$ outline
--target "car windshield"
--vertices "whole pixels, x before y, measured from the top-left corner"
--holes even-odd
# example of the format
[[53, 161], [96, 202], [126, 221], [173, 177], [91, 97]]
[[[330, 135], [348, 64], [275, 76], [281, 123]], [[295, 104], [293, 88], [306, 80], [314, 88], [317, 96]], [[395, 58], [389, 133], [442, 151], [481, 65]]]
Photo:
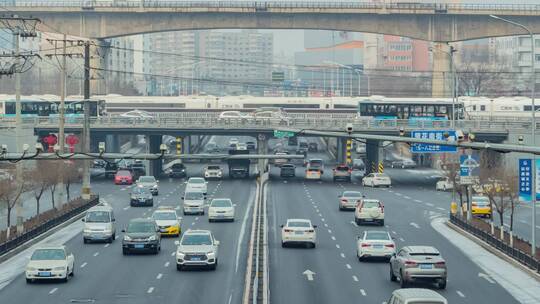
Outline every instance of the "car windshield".
[[191, 184], [202, 184], [206, 181], [204, 179], [200, 178], [193, 178], [189, 179], [188, 183]]
[[379, 203], [378, 201], [370, 200], [365, 200], [362, 205], [363, 208], [377, 208], [379, 207]]
[[287, 225], [289, 227], [303, 227], [307, 228], [311, 227], [311, 224], [309, 222], [303, 221], [289, 221]]
[[207, 169], [210, 170], [220, 170], [220, 166], [208, 166]]
[[370, 231], [366, 233], [366, 235], [365, 239], [368, 240], [390, 240], [390, 237], [387, 232], [371, 231]]
[[140, 177], [138, 181], [144, 183], [152, 183], [156, 182], [155, 178], [152, 176], [144, 176]]
[[147, 188], [143, 187], [137, 187], [133, 188], [133, 189], [132, 193], [136, 195], [149, 194], [149, 190]]
[[65, 252], [63, 249], [38, 249], [31, 255], [31, 260], [65, 260], [66, 257]]
[[226, 199], [216, 199], [211, 202], [211, 207], [230, 207], [232, 206], [232, 202], [230, 200]]
[[343, 166], [336, 167], [336, 170], [339, 171], [348, 171], [349, 169], [348, 167], [344, 166]]
[[110, 219], [109, 212], [103, 211], [88, 211], [86, 215], [85, 222], [90, 223], [106, 223], [110, 221]]
[[187, 200], [199, 200], [204, 199], [204, 194], [201, 192], [186, 192], [184, 198]]
[[362, 194], [359, 192], [349, 191], [347, 191], [343, 193], [343, 196], [346, 197], [351, 197], [353, 198], [362, 197]]
[[177, 218], [176, 213], [171, 211], [172, 212], [156, 212], [153, 214], [153, 218], [156, 220], [176, 220]]
[[388, 178], [388, 176], [384, 174], [375, 174], [374, 177], [379, 178]]
[[181, 244], [184, 245], [212, 245], [212, 241], [210, 235], [206, 234], [185, 234], [183, 238]]
[[132, 174], [128, 171], [122, 170], [124, 171], [118, 171], [117, 174], [119, 176], [129, 176]]
[[155, 231], [155, 227], [153, 223], [154, 222], [140, 221], [134, 221], [129, 223], [127, 231], [129, 233], [146, 233], [153, 232]]

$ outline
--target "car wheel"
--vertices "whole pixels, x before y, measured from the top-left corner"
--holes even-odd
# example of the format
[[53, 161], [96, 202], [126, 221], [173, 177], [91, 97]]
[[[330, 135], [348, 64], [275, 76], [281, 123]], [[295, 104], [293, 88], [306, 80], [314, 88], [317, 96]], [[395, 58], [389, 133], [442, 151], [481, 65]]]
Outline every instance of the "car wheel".
[[209, 217], [208, 222], [212, 222], [214, 221], [210, 218]]
[[286, 245], [282, 240], [281, 245], [281, 247], [284, 248], [286, 247]]
[[380, 223], [379, 221], [380, 226], [384, 226], [385, 224], [384, 225], [384, 220], [380, 220]]
[[390, 271], [389, 270], [390, 274], [390, 281], [394, 282], [397, 281], [397, 277], [395, 275], [393, 271], [392, 266], [389, 267]]
[[32, 279], [26, 278], [26, 283], [29, 284], [33, 283]]
[[445, 185], [444, 187], [443, 185], [443, 189], [441, 190], [446, 191], [447, 190]]
[[355, 222], [358, 226], [359, 225], [361, 224], [361, 220], [357, 218], [355, 218]]
[[71, 277], [74, 277], [74, 265], [73, 267], [70, 274]]
[[446, 289], [447, 280], [445, 279], [440, 280], [438, 283], [438, 287], [437, 285], [438, 289], [444, 290], [445, 289]]
[[113, 233], [112, 238], [112, 240], [115, 240], [116, 239], [116, 235], [117, 234]]
[[186, 216], [188, 214], [184, 211], [183, 210], [183, 215]]
[[66, 272], [66, 277], [62, 279], [62, 282], [67, 283], [69, 280], [69, 276], [70, 278], [69, 273], [70, 272]]
[[405, 166], [403, 165], [400, 167], [403, 169], [405, 169]]
[[365, 261], [364, 260], [363, 256], [362, 258], [357, 252], [358, 261], [361, 262]]
[[311, 246], [312, 249], [315, 249], [316, 247], [316, 243], [312, 243]]
[[83, 243], [86, 244], [88, 243], [88, 240], [85, 238], [83, 238]]
[[178, 271], [182, 271], [183, 270], [183, 266], [179, 264], [177, 264], [177, 269]]
[[403, 288], [407, 288], [408, 286], [408, 285], [404, 277], [402, 272], [400, 272], [400, 287]]
[[129, 251], [125, 248], [123, 248], [122, 251], [123, 255], [128, 255], [129, 253]]
[[210, 265], [209, 269], [212, 270], [216, 270], [217, 266], [217, 262], [212, 265]]

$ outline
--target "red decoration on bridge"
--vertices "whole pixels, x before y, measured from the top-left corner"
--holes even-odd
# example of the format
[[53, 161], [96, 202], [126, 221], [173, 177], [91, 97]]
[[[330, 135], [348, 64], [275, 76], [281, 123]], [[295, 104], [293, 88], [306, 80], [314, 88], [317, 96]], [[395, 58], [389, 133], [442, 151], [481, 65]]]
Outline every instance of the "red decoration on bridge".
[[69, 146], [70, 153], [74, 153], [74, 146], [79, 143], [79, 138], [75, 135], [71, 134], [66, 137], [66, 142]]
[[57, 136], [53, 134], [49, 134], [42, 139], [43, 143], [47, 145], [48, 147], [48, 152], [52, 153], [53, 151], [54, 153], [54, 146], [58, 141], [58, 140]]

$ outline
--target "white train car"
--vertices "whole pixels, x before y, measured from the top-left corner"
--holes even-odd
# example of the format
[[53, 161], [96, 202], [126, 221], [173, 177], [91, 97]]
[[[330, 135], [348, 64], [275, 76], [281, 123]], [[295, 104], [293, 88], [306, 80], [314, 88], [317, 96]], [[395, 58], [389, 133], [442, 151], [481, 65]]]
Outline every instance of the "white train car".
[[[532, 106], [530, 98], [519, 96], [514, 97], [500, 97], [496, 98], [478, 97], [460, 97], [458, 100], [464, 104], [466, 116], [472, 119], [480, 118], [481, 119], [507, 119], [512, 118], [519, 119], [531, 117]], [[540, 105], [536, 105], [536, 112], [540, 111]]]

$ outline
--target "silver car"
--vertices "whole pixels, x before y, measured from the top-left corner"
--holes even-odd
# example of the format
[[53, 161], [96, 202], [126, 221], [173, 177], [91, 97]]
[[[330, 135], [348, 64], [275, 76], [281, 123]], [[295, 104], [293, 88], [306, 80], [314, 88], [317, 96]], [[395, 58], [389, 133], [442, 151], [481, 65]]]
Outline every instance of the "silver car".
[[440, 253], [436, 248], [428, 246], [407, 246], [398, 251], [397, 254], [393, 255], [390, 260], [390, 281], [396, 281], [398, 277], [402, 288], [406, 288], [410, 284], [420, 282], [437, 283], [439, 289], [445, 289], [447, 281], [447, 269], [446, 264]]
[[356, 207], [358, 203], [360, 203], [363, 197], [362, 193], [357, 191], [345, 191], [340, 195], [338, 196], [339, 200], [339, 209], [340, 211], [349, 210], [355, 210]]
[[136, 181], [137, 186], [148, 188], [152, 194], [153, 195], [158, 195], [159, 191], [158, 182], [155, 178], [154, 176], [142, 176]]

